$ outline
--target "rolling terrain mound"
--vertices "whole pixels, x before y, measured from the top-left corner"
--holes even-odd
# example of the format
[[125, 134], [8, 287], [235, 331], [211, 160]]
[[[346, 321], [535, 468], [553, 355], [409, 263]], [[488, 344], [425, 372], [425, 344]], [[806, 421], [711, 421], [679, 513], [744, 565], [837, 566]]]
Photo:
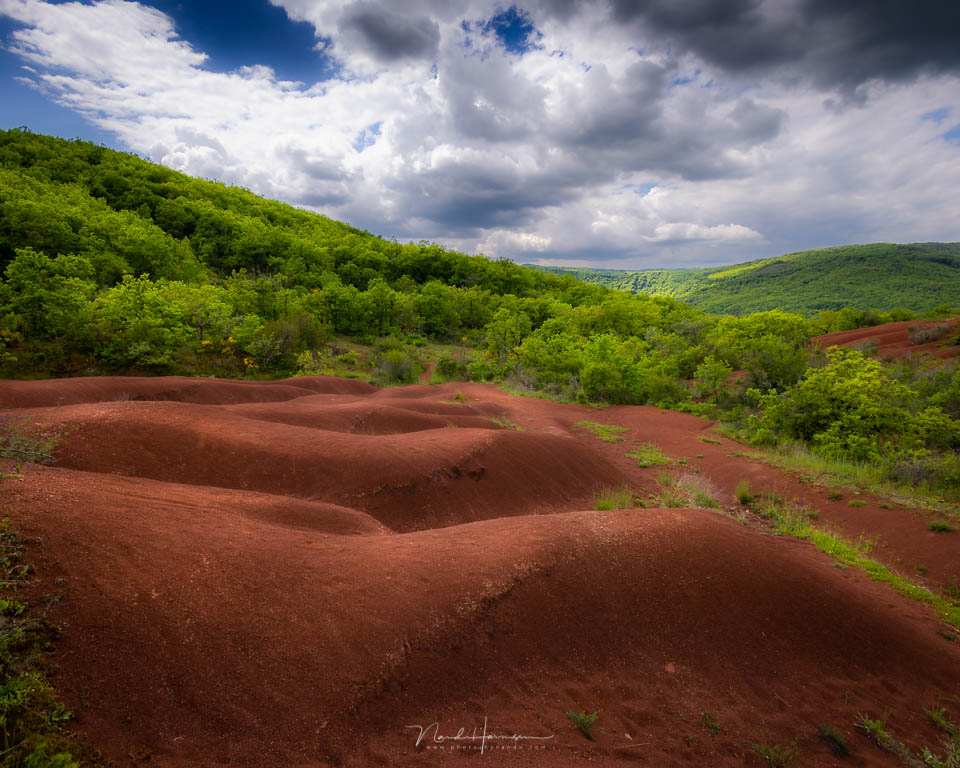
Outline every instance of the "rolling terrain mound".
[[255, 403], [229, 407], [232, 412], [248, 418], [333, 431], [366, 434], [393, 434], [423, 431], [432, 429], [461, 427], [487, 429], [498, 427], [493, 421], [501, 412], [495, 407], [479, 409], [451, 404], [423, 404], [426, 408], [411, 408], [409, 403], [401, 407], [373, 402], [351, 401], [337, 404], [329, 403], [329, 397], [319, 396], [326, 406], [318, 409], [315, 397], [306, 397], [279, 403]]
[[[731, 441], [702, 442], [709, 421], [653, 408], [592, 408], [510, 396], [488, 385], [468, 384], [348, 393], [281, 384], [276, 401], [197, 403], [187, 388], [182, 402], [100, 400], [59, 406], [40, 397], [59, 388], [44, 381], [45, 391], [13, 388], [33, 420], [67, 426], [54, 467], [27, 466], [21, 482], [0, 482], [1, 503], [31, 542], [41, 595], [57, 583], [63, 598], [48, 609], [62, 630], [56, 654], [58, 690], [76, 714], [75, 728], [118, 764], [143, 762], [175, 768], [216, 766], [443, 765], [471, 757], [496, 765], [763, 766], [750, 744], [766, 740], [800, 744], [800, 765], [838, 765], [815, 731], [821, 721], [840, 728], [855, 751], [851, 765], [898, 765], [851, 729], [857, 713], [891, 711], [889, 727], [914, 750], [940, 741], [921, 708], [960, 694], [960, 648], [936, 635], [944, 627], [926, 606], [908, 601], [854, 569], [841, 570], [807, 543], [769, 535], [712, 511], [693, 509], [590, 510], [597, 490], [627, 484], [642, 496], [664, 467], [641, 469], [625, 454], [636, 442], [654, 442], [678, 462], [666, 471], [697, 471], [728, 506], [734, 482], [743, 476], [784, 493], [818, 493], [789, 476], [731, 453]], [[572, 728], [566, 711], [598, 712], [594, 743]], [[584, 420], [619, 425], [623, 442], [601, 442], [583, 426]], [[484, 728], [487, 742], [434, 738]], [[703, 711], [716, 716], [722, 730], [712, 733], [699, 722]], [[0, 403], [15, 399], [6, 382], [0, 382]]]
[[202, 404], [220, 404], [283, 401], [311, 394], [369, 394], [376, 389], [367, 383], [348, 379], [318, 376], [304, 377], [278, 382], [262, 382], [183, 377], [84, 377], [35, 381], [5, 381], [0, 389], [0, 408], [23, 408], [119, 401], [173, 401]]
[[[957, 319], [947, 321], [931, 322], [903, 321], [818, 336], [811, 339], [814, 344], [823, 349], [833, 345], [845, 347], [872, 343], [876, 348], [876, 355], [883, 357], [901, 357], [917, 354], [927, 354], [935, 357], [948, 358], [960, 355], [960, 347], [956, 340]], [[923, 341], [922, 331], [931, 330], [936, 331], [943, 328], [948, 337], [934, 341]], [[912, 333], [913, 329], [920, 333]]]

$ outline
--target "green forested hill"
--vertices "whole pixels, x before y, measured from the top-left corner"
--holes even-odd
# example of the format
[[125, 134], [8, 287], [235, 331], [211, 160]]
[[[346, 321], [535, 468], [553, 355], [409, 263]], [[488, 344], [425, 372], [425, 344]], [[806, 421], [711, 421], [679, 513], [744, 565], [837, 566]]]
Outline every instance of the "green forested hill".
[[540, 267], [555, 274], [570, 274], [580, 280], [636, 293], [673, 296], [706, 312], [739, 314], [775, 309], [812, 315], [821, 310], [836, 310], [844, 307], [927, 311], [943, 304], [956, 305], [960, 296], [960, 243], [938, 243], [896, 244], [879, 243], [836, 247], [802, 252], [730, 266], [694, 269], [628, 271]]

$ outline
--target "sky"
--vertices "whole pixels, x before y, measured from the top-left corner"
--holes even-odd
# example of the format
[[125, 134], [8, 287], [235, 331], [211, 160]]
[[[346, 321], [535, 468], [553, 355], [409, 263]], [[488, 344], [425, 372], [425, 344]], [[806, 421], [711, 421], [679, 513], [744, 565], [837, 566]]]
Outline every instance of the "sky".
[[65, 2], [0, 0], [0, 125], [88, 140], [135, 153], [185, 173], [235, 184], [403, 242], [427, 240], [463, 251], [528, 263], [632, 269], [722, 264], [847, 243], [960, 241], [960, 3], [906, 0], [528, 0], [514, 5], [494, 0], [170, 0]]

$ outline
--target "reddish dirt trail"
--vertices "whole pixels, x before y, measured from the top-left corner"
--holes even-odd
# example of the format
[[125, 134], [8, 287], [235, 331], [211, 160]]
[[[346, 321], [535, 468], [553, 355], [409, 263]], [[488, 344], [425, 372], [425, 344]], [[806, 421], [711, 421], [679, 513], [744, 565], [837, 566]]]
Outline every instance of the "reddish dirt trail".
[[[850, 766], [898, 765], [851, 729], [856, 714], [891, 712], [889, 728], [915, 750], [940, 741], [921, 708], [960, 693], [960, 643], [948, 643], [933, 612], [852, 570], [840, 570], [807, 543], [772, 536], [713, 512], [689, 509], [588, 512], [597, 489], [625, 484], [653, 492], [658, 471], [702, 473], [728, 505], [738, 479], [817, 506], [828, 519], [891, 541], [880, 557], [903, 557], [914, 546], [938, 580], [960, 571], [951, 537], [922, 537], [923, 520], [903, 511], [829, 504], [818, 490], [772, 468], [730, 454], [740, 446], [702, 442], [710, 422], [652, 408], [597, 409], [510, 396], [486, 384], [419, 386], [377, 391], [325, 379], [228, 387], [225, 382], [159, 379], [143, 392], [180, 393], [187, 402], [116, 402], [109, 392], [129, 392], [130, 381], [43, 382], [40, 392], [0, 382], [0, 400], [27, 409], [38, 419], [77, 425], [62, 441], [56, 467], [27, 467], [23, 482], [0, 482], [1, 500], [17, 527], [33, 538], [40, 593], [63, 592], [50, 615], [64, 627], [56, 655], [58, 689], [77, 714], [76, 728], [122, 766], [138, 755], [159, 766], [455, 765], [463, 759], [506, 765], [762, 766], [750, 742], [799, 743], [803, 766], [841, 765], [815, 736], [818, 722], [837, 726], [855, 750]], [[435, 723], [441, 736], [482, 729], [486, 717], [489, 736], [482, 755], [428, 737], [417, 747], [417, 727]], [[623, 454], [638, 442], [651, 442], [687, 464], [643, 470]], [[622, 443], [606, 443], [574, 426], [582, 419], [627, 427]], [[598, 712], [595, 744], [572, 729], [565, 710]], [[703, 711], [715, 716], [724, 730], [714, 736], [698, 721]], [[536, 736], [507, 751], [498, 735]]]

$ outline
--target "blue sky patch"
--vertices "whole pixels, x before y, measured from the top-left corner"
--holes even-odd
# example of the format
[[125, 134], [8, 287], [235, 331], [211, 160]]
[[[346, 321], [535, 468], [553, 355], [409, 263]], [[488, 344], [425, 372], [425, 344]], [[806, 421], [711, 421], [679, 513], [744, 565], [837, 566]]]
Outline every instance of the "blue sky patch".
[[937, 124], [941, 123], [950, 115], [950, 108], [946, 107], [943, 107], [921, 115], [921, 119], [925, 121], [931, 121]]
[[204, 68], [212, 71], [229, 72], [244, 66], [263, 65], [271, 67], [279, 79], [301, 81], [308, 85], [333, 78], [339, 69], [329, 56], [315, 49], [317, 42], [313, 26], [307, 23], [291, 21], [283, 9], [271, 5], [265, 0], [205, 0], [201, 2], [183, 2], [179, 0], [146, 0], [145, 4], [156, 8], [173, 18], [178, 36], [209, 57]]
[[504, 47], [509, 53], [522, 54], [540, 47], [536, 45], [543, 35], [535, 29], [530, 13], [514, 5], [494, 16], [485, 24], [484, 31], [488, 32], [493, 31]]
[[14, 78], [30, 75], [23, 68], [23, 60], [6, 50], [6, 45], [15, 29], [23, 27], [6, 17], [0, 16], [0, 102], [3, 106], [0, 129], [7, 129], [26, 125], [32, 132], [53, 135], [68, 139], [80, 138], [113, 147], [119, 147], [115, 136], [95, 127], [75, 111], [57, 104], [44, 94]]
[[371, 124], [359, 133], [353, 143], [353, 148], [358, 152], [362, 152], [367, 148], [375, 144], [377, 139], [381, 133], [382, 121]]
[[960, 124], [957, 124], [944, 134], [943, 135], [944, 139], [960, 147]]

